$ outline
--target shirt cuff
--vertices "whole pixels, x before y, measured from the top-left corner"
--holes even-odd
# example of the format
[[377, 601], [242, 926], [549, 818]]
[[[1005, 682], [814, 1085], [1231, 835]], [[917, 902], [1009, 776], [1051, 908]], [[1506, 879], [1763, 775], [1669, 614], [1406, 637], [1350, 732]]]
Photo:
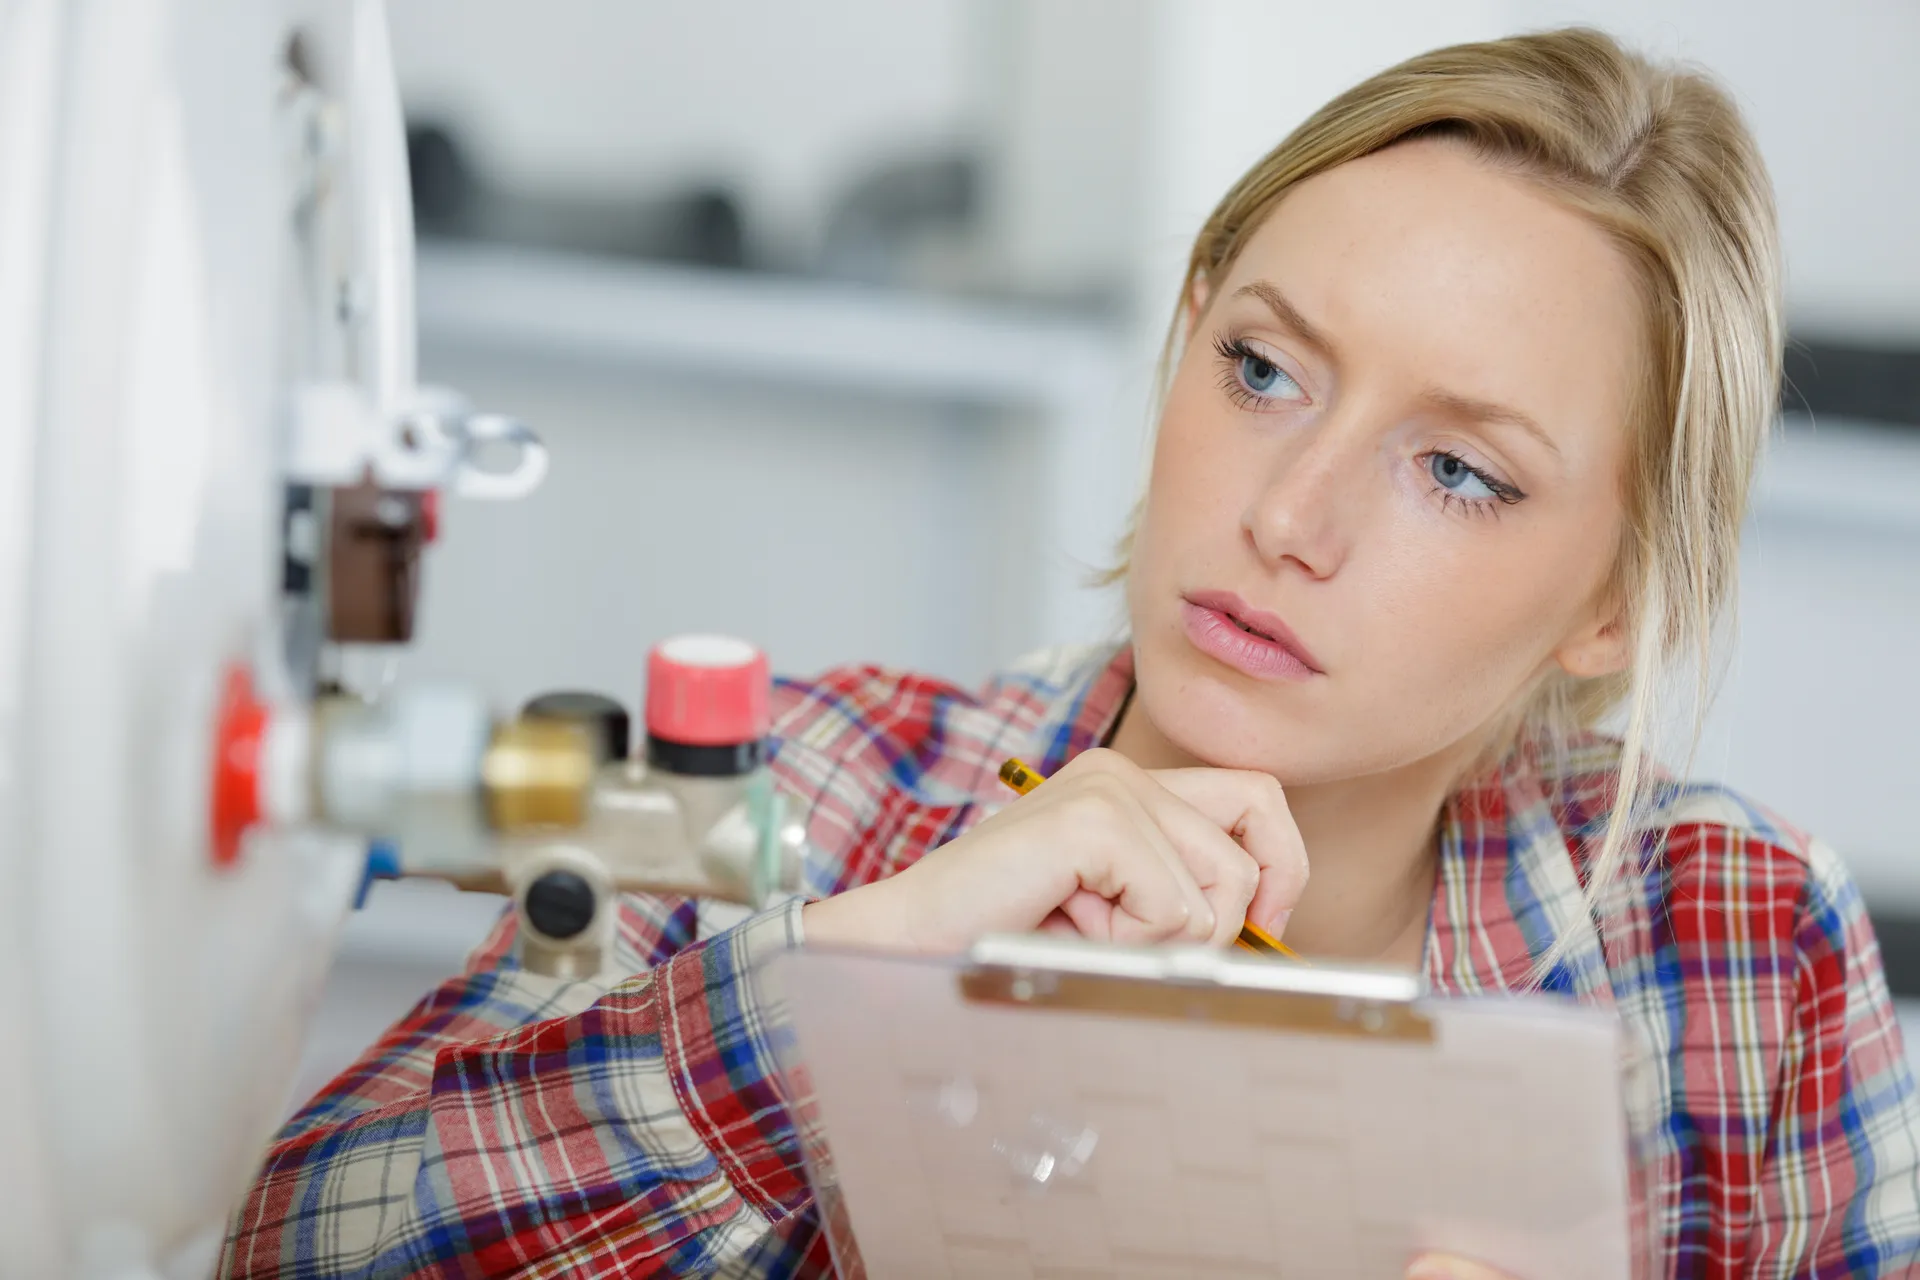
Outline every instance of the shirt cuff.
[[769, 1010], [754, 984], [758, 969], [779, 954], [799, 948], [802, 940], [801, 902], [796, 900], [752, 917], [704, 943], [686, 949], [655, 970], [652, 983], [661, 1031], [662, 1055], [682, 1109], [737, 1191], [772, 1221], [806, 1208], [810, 1198], [798, 1136], [785, 1104]]

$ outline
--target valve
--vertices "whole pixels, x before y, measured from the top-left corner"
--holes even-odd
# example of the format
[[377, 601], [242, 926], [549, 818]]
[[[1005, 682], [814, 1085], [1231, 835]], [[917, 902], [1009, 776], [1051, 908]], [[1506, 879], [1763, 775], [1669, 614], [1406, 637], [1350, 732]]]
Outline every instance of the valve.
[[297, 705], [273, 705], [259, 697], [250, 666], [236, 661], [225, 668], [213, 726], [213, 752], [208, 813], [208, 857], [215, 867], [225, 869], [238, 864], [246, 833], [257, 826], [299, 824], [307, 819], [308, 807], [304, 776], [310, 760], [310, 722], [305, 709]]
[[536, 697], [517, 716], [497, 724], [472, 691], [414, 685], [376, 704], [341, 695], [323, 698], [311, 716], [264, 706], [241, 668], [230, 676], [218, 723], [212, 826], [215, 859], [232, 861], [246, 827], [257, 821], [316, 821], [369, 839], [368, 880], [397, 874], [441, 878], [471, 889], [505, 890], [513, 899], [522, 924], [522, 962], [535, 971], [578, 977], [606, 974], [613, 940], [613, 906], [622, 891], [697, 896], [759, 908], [800, 887], [805, 839], [800, 824], [788, 820], [768, 767], [771, 683], [765, 656], [743, 640], [697, 635], [664, 642], [649, 655], [644, 752], [630, 756], [628, 713], [615, 699], [578, 691]]
[[545, 694], [526, 703], [521, 722], [569, 723], [592, 734], [602, 759], [585, 825], [520, 855], [510, 877], [523, 926], [522, 961], [532, 970], [569, 977], [604, 972], [610, 959], [612, 902], [619, 891], [684, 894], [762, 908], [779, 895], [800, 889], [805, 831], [787, 818], [767, 767], [772, 685], [765, 656], [747, 642], [723, 636], [686, 636], [663, 642], [648, 655], [644, 754], [638, 760], [626, 757], [627, 717], [619, 703], [602, 695], [576, 692]]
[[626, 760], [630, 749], [630, 719], [625, 708], [615, 699], [591, 692], [565, 691], [542, 695], [529, 701], [522, 709], [521, 717], [542, 720], [556, 720], [578, 724], [585, 728], [593, 739], [596, 752], [602, 763]]
[[267, 707], [256, 697], [250, 670], [242, 664], [230, 665], [223, 678], [220, 702], [216, 715], [214, 760], [209, 815], [209, 856], [216, 867], [229, 867], [238, 861], [242, 838], [261, 819], [263, 807], [259, 784], [260, 753], [269, 715]]
[[690, 777], [739, 777], [761, 766], [770, 724], [770, 674], [765, 656], [745, 641], [718, 635], [690, 635], [666, 641], [649, 653], [646, 700], [647, 764], [668, 773]]
[[589, 927], [597, 913], [598, 903], [594, 888], [583, 876], [568, 870], [552, 870], [541, 875], [528, 886], [523, 899], [523, 907], [528, 921], [536, 931], [544, 937], [563, 942], [575, 938]]

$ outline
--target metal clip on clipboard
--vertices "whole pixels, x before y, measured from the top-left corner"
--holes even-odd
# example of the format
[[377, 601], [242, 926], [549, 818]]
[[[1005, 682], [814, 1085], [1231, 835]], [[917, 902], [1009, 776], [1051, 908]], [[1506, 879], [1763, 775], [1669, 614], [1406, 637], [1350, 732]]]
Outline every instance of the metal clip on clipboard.
[[838, 1274], [847, 1280], [1076, 1275], [1398, 1277], [1416, 1249], [1450, 1250], [1531, 1279], [1622, 1280], [1635, 1273], [1616, 1021], [1550, 998], [1455, 1000], [1425, 996], [1412, 973], [1290, 964], [1199, 948], [1124, 948], [1047, 935], [985, 938], [963, 959], [802, 949], [773, 966], [788, 1097]]
[[1431, 1043], [1435, 1033], [1432, 1018], [1416, 1004], [1420, 989], [1414, 976], [1396, 970], [1312, 968], [1206, 948], [1153, 948], [1093, 947], [1077, 939], [1026, 935], [987, 937], [976, 944], [956, 978], [967, 1001], [1062, 1011]]

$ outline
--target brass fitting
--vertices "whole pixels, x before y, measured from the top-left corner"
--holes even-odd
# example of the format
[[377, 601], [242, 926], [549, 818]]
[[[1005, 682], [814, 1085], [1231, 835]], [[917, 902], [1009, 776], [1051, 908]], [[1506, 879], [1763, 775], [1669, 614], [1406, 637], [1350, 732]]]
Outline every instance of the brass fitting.
[[522, 719], [500, 725], [493, 734], [482, 761], [481, 776], [489, 824], [501, 834], [547, 829], [579, 827], [587, 820], [598, 762], [591, 736], [578, 724], [555, 720]]

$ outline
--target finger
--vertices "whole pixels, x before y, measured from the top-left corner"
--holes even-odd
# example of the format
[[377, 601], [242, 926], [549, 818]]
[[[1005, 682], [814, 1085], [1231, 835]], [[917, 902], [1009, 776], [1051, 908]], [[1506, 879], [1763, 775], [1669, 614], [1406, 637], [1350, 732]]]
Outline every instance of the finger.
[[1209, 901], [1214, 913], [1214, 927], [1206, 939], [1211, 945], [1227, 946], [1239, 935], [1259, 882], [1260, 867], [1243, 849], [1208, 818], [1148, 778], [1142, 784], [1150, 790], [1143, 800], [1148, 812]]
[[1277, 937], [1283, 932], [1287, 916], [1299, 900], [1308, 882], [1309, 866], [1306, 850], [1280, 784], [1269, 775], [1251, 771], [1198, 768], [1154, 771], [1146, 776], [1200, 813], [1239, 844], [1258, 866], [1258, 882], [1245, 916]]
[[1059, 936], [1074, 937], [1081, 936], [1081, 932], [1074, 923], [1069, 912], [1062, 908], [1056, 908], [1037, 927], [1036, 932]]
[[[1198, 940], [1210, 938], [1217, 928], [1217, 914], [1184, 860], [1147, 809], [1122, 781], [1109, 776], [1083, 778], [1070, 788], [1062, 786], [1057, 793], [1060, 817], [1073, 832], [1079, 888], [1103, 900], [1101, 905], [1069, 893], [1061, 901], [1083, 932], [1104, 928], [1107, 939], [1123, 942], [1154, 942], [1182, 936]], [[1101, 919], [1102, 904], [1109, 913]]]
[[[1202, 811], [1160, 783], [1161, 773], [1150, 773], [1118, 758], [1104, 762], [1106, 770], [1138, 799], [1182, 859], [1214, 909], [1216, 925], [1206, 940], [1215, 945], [1228, 945], [1238, 936], [1260, 886], [1263, 867], [1228, 832], [1233, 823]], [[1221, 803], [1215, 794], [1225, 787], [1195, 788], [1205, 794], [1213, 809], [1238, 820], [1238, 815], [1258, 806], [1260, 788], [1247, 784], [1255, 775], [1224, 774], [1225, 781], [1247, 795], [1231, 806]], [[1268, 779], [1264, 790], [1277, 796], [1278, 788]], [[1222, 773], [1215, 770], [1192, 770], [1200, 774]], [[1263, 831], [1272, 824], [1262, 817]]]
[[1428, 1253], [1419, 1256], [1410, 1264], [1406, 1273], [1407, 1280], [1516, 1280], [1506, 1273], [1479, 1263], [1451, 1255]]
[[1057, 922], [1065, 932], [1078, 936], [1108, 939], [1112, 933], [1111, 917], [1114, 911], [1114, 904], [1084, 888], [1076, 888], [1066, 901], [1049, 917], [1049, 922]]

